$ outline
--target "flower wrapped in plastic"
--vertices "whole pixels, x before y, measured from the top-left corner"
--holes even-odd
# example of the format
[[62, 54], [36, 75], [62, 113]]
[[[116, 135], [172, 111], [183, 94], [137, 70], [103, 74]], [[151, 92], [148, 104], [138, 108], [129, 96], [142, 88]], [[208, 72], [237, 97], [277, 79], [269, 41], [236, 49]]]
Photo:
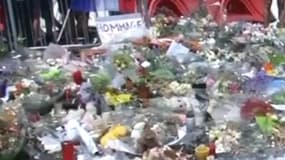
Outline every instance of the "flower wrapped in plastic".
[[25, 142], [26, 138], [26, 130], [24, 126], [26, 121], [26, 117], [23, 109], [20, 102], [18, 101], [9, 102], [9, 103], [1, 105], [0, 116], [0, 159], [7, 160], [13, 159], [22, 148]]

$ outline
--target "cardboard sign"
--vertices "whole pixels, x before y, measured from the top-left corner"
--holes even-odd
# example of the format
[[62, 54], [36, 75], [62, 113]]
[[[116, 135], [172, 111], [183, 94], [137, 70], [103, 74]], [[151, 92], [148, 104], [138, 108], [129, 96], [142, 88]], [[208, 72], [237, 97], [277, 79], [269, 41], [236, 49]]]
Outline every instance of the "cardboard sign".
[[97, 29], [102, 42], [104, 43], [115, 42], [120, 42], [127, 39], [135, 38], [140, 36], [144, 36], [142, 35], [145, 34], [145, 27], [146, 29], [142, 16], [139, 14], [126, 14], [128, 15], [123, 15], [106, 17], [98, 18], [97, 21]]

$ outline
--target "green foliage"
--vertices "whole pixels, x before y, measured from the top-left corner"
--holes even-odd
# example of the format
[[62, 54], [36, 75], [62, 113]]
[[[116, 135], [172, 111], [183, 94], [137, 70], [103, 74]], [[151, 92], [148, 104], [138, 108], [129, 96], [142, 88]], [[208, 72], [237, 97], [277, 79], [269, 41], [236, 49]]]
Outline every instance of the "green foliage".
[[113, 58], [113, 62], [118, 68], [123, 69], [129, 68], [133, 63], [133, 59], [130, 55], [130, 51], [127, 49], [120, 49], [122, 50], [118, 50], [117, 53], [114, 54]]
[[283, 92], [275, 94], [274, 94], [271, 99], [271, 102], [274, 104], [284, 104], [285, 102], [285, 93]]
[[272, 134], [274, 127], [276, 127], [277, 123], [272, 117], [268, 116], [256, 116], [256, 122], [261, 130], [263, 132], [267, 134]]
[[93, 90], [101, 92], [104, 92], [107, 88], [110, 83], [111, 83], [111, 79], [109, 75], [107, 73], [99, 72], [99, 73], [92, 75], [91, 75], [90, 79], [93, 89]]
[[285, 63], [285, 55], [280, 53], [275, 53], [273, 54], [269, 54], [269, 58], [271, 62], [274, 66], [277, 66]]
[[174, 29], [176, 26], [177, 25], [173, 23], [169, 24], [166, 24], [165, 17], [164, 15], [159, 15], [158, 17], [157, 15], [154, 26], [156, 27], [158, 34], [159, 37], [163, 37], [171, 35], [173, 33]]
[[159, 69], [158, 69], [150, 73], [150, 74], [154, 79], [161, 80], [174, 80], [175, 78], [175, 76], [170, 70], [161, 68]]
[[61, 70], [58, 70], [60, 69], [54, 67], [55, 68], [51, 68], [47, 71], [41, 73], [40, 76], [45, 80], [59, 80], [63, 77], [61, 76], [62, 74]]

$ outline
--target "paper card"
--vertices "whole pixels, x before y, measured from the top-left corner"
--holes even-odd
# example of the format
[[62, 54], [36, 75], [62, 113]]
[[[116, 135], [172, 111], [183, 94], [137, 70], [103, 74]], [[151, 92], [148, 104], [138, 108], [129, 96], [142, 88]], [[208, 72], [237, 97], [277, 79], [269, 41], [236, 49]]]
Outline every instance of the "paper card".
[[189, 53], [189, 49], [187, 48], [181, 44], [174, 41], [173, 40], [167, 51], [167, 55], [169, 56], [173, 56], [181, 54], [187, 54]]
[[116, 43], [117, 42], [121, 42], [125, 40], [127, 40], [139, 38], [144, 36], [147, 34], [147, 30], [144, 23], [143, 18], [140, 14], [126, 14], [124, 15], [113, 16], [105, 17], [101, 17], [97, 18], [97, 27], [100, 38], [102, 42], [102, 43], [106, 44], [112, 42]]
[[167, 51], [167, 56], [171, 58], [173, 58], [180, 63], [184, 63], [185, 62], [189, 59], [190, 59], [190, 56], [189, 52], [190, 50], [181, 44], [174, 41], [173, 40], [170, 46]]

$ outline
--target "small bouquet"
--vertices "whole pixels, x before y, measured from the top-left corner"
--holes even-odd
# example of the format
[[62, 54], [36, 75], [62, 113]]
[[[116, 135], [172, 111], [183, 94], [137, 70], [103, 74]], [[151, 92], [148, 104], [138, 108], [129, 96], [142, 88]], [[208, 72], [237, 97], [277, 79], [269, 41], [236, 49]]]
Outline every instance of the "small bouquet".
[[113, 60], [114, 65], [118, 68], [119, 71], [129, 68], [133, 63], [133, 59], [130, 55], [128, 51], [124, 49], [125, 50], [121, 50], [116, 54], [114, 55]]
[[170, 70], [166, 69], [158, 69], [152, 72], [150, 72], [150, 75], [153, 79], [158, 80], [168, 80], [170, 81], [175, 79], [176, 78], [175, 76]]
[[99, 72], [99, 73], [92, 75], [91, 75], [90, 79], [92, 86], [93, 90], [100, 92], [104, 92], [111, 83], [111, 78], [107, 73]]

